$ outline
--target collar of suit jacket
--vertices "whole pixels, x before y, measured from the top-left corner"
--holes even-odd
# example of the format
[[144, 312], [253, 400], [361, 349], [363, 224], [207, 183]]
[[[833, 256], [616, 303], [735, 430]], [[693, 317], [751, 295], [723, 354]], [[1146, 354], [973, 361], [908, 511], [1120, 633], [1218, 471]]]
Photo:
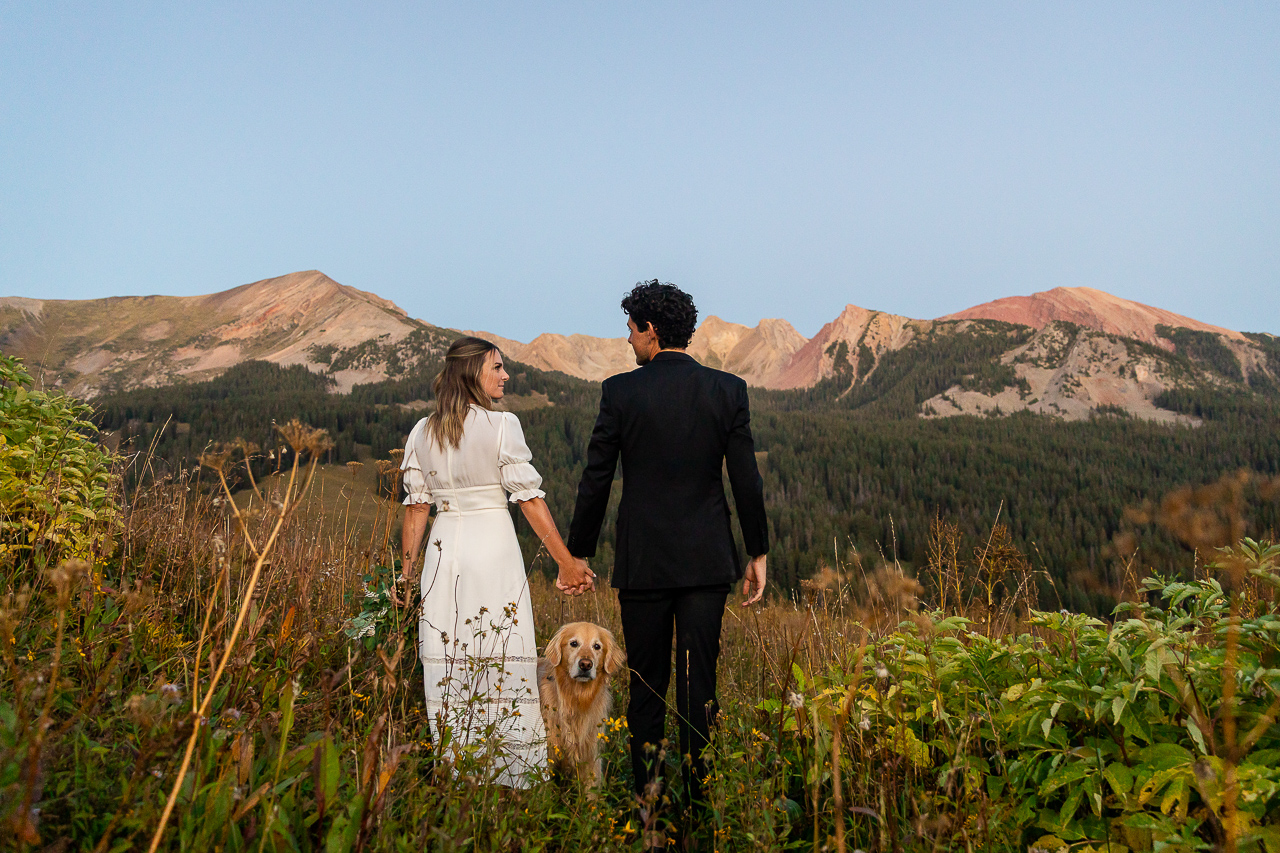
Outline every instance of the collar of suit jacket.
[[649, 361], [668, 360], [694, 360], [687, 352], [679, 350], [662, 350], [655, 354]]

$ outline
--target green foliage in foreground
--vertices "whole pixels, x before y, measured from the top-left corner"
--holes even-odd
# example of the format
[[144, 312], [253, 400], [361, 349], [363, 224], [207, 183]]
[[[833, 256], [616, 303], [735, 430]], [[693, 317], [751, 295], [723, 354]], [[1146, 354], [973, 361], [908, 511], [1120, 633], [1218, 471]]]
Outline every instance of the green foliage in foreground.
[[[714, 746], [709, 814], [698, 837], [706, 850], [837, 849], [925, 851], [1060, 849], [1127, 851], [1274, 850], [1280, 842], [1280, 618], [1275, 602], [1280, 549], [1247, 541], [1224, 563], [1240, 591], [1228, 594], [1217, 580], [1145, 582], [1149, 603], [1128, 604], [1115, 624], [1068, 613], [1032, 613], [1023, 634], [986, 637], [958, 616], [915, 614], [893, 632], [846, 645], [828, 665], [792, 665], [781, 682], [768, 678], [768, 659], [797, 660], [797, 643], [778, 642], [790, 608], [766, 608], [757, 617], [759, 673], [735, 674], [741, 684], [759, 677], [763, 701], [728, 692]], [[427, 739], [410, 621], [387, 633], [372, 651], [338, 636], [292, 635], [290, 618], [276, 618], [258, 630], [196, 735], [195, 757], [160, 849], [311, 851], [385, 850], [580, 851], [639, 849], [643, 829], [629, 800], [624, 727], [612, 719], [603, 736], [607, 786], [593, 799], [563, 779], [515, 792], [483, 782], [493, 767], [481, 753], [466, 753], [450, 768]], [[171, 621], [137, 595], [92, 591], [74, 563], [46, 575], [43, 595], [17, 615], [10, 598], [0, 628], [5, 677], [0, 695], [0, 819], [22, 849], [66, 837], [73, 848], [143, 849], [152, 835], [193, 723], [188, 683], [176, 674], [194, 656], [194, 624]], [[807, 624], [831, 617], [798, 613]]]
[[111, 490], [113, 457], [101, 448], [93, 438], [97, 431], [91, 422], [92, 408], [63, 394], [31, 391], [32, 380], [18, 359], [0, 354], [0, 568], [22, 558], [42, 567], [63, 557], [87, 557], [99, 552], [113, 526], [115, 514]]
[[1229, 595], [1216, 579], [1181, 582], [1149, 577], [1142, 590], [1153, 601], [1122, 605], [1113, 624], [1066, 612], [1032, 614], [1028, 634], [989, 637], [967, 630], [968, 619], [940, 614], [912, 620], [861, 650], [850, 664], [807, 675], [796, 667], [797, 691], [789, 705], [775, 698], [761, 704], [781, 721], [792, 768], [801, 769], [811, 802], [825, 803], [839, 771], [852, 790], [852, 845], [868, 847], [931, 820], [946, 841], [956, 844], [976, 839], [983, 850], [1007, 849], [1140, 850], [1280, 849], [1280, 612], [1275, 603], [1280, 586], [1280, 548], [1246, 541], [1218, 563], [1246, 592]]

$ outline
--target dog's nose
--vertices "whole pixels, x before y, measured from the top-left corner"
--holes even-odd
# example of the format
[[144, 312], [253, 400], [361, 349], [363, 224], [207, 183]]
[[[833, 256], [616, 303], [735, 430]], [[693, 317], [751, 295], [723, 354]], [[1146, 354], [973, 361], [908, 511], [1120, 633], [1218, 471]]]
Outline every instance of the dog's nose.
[[584, 671], [588, 671], [593, 667], [593, 662], [589, 659], [583, 659], [579, 661], [579, 668]]

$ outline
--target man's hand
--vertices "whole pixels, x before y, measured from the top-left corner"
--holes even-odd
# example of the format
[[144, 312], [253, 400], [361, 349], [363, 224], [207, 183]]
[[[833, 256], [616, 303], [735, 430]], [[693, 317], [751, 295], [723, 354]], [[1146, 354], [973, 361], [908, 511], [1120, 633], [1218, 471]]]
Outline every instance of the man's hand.
[[748, 606], [759, 602], [762, 598], [766, 583], [766, 563], [767, 555], [760, 555], [751, 559], [745, 570], [742, 592], [745, 599], [741, 606]]
[[595, 575], [584, 558], [573, 557], [560, 564], [558, 577], [555, 586], [563, 593], [576, 596], [595, 589]]

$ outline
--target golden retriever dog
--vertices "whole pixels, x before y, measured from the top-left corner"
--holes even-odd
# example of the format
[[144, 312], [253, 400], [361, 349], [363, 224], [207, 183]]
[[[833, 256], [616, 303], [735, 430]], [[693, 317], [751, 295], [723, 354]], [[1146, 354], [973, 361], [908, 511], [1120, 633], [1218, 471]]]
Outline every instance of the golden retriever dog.
[[611, 632], [589, 621], [564, 624], [549, 641], [537, 667], [540, 705], [546, 729], [549, 756], [562, 770], [571, 771], [586, 785], [593, 788], [600, 783], [602, 770], [598, 750], [599, 735], [611, 708], [612, 700], [608, 685], [609, 678], [624, 668], [626, 657]]

